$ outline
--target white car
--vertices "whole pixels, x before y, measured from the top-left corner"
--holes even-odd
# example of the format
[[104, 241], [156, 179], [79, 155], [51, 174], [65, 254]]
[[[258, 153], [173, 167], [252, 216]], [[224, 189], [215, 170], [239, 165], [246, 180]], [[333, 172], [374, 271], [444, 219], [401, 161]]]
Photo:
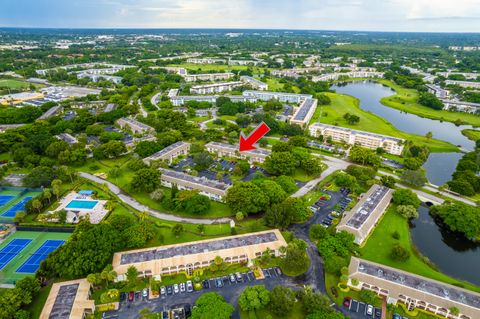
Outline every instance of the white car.
[[144, 288], [142, 292], [142, 296], [145, 297], [149, 296], [148, 295], [148, 289], [146, 288]]
[[193, 292], [194, 288], [193, 287], [192, 281], [190, 280], [186, 282], [187, 293], [188, 292]]
[[179, 292], [179, 285], [178, 284], [174, 284], [173, 286], [174, 294], [178, 294]]
[[160, 293], [161, 295], [165, 295], [166, 293], [166, 287], [164, 286], [163, 285], [160, 289]]
[[366, 313], [368, 316], [372, 316], [373, 314], [373, 309], [374, 309], [372, 305], [369, 304], [368, 306], [367, 304]]

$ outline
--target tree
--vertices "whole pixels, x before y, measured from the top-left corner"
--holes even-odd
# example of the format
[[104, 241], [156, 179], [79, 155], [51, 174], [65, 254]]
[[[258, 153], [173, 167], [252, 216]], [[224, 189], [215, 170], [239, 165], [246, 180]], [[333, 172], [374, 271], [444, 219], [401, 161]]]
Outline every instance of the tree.
[[399, 244], [397, 244], [392, 247], [390, 255], [392, 259], [396, 260], [397, 261], [403, 262], [407, 261], [410, 257], [410, 252]]
[[425, 177], [425, 173], [421, 170], [405, 170], [401, 176], [401, 180], [405, 183], [414, 186], [419, 187], [423, 186], [427, 182], [427, 178]]
[[313, 292], [311, 288], [306, 288], [300, 292], [300, 299], [303, 305], [305, 313], [310, 314], [330, 308], [330, 299], [326, 296], [318, 292]]
[[394, 187], [396, 182], [394, 178], [391, 176], [382, 176], [380, 180], [383, 186], [387, 187], [392, 188]]
[[442, 110], [444, 106], [441, 100], [440, 100], [433, 94], [425, 92], [421, 92], [419, 95], [418, 103], [427, 107], [437, 110]]
[[345, 113], [343, 117], [347, 122], [348, 124], [353, 125], [358, 124], [360, 120], [360, 117], [357, 116], [349, 113]]
[[435, 206], [431, 207], [431, 213], [441, 218], [444, 223], [448, 226], [450, 230], [463, 233], [468, 238], [472, 240], [478, 240], [480, 237], [480, 209], [460, 202], [447, 203], [447, 202], [440, 206]]
[[43, 166], [39, 166], [32, 169], [30, 173], [24, 178], [23, 182], [25, 186], [33, 188], [46, 187], [50, 185], [52, 181], [55, 177], [55, 174], [52, 168]]
[[266, 158], [265, 163], [266, 170], [271, 174], [276, 175], [290, 175], [294, 173], [296, 167], [296, 163], [295, 159], [292, 154], [293, 153], [287, 152], [274, 152]]
[[50, 190], [51, 189], [45, 189], [43, 192], [43, 197], [47, 199], [49, 203], [50, 203], [52, 195], [52, 194]]
[[141, 191], [151, 192], [158, 188], [160, 184], [160, 171], [150, 168], [144, 168], [137, 171], [133, 177], [130, 185], [133, 190], [138, 192]]
[[311, 239], [314, 241], [318, 241], [324, 239], [327, 235], [328, 232], [326, 228], [319, 224], [314, 224], [310, 226], [309, 234]]
[[251, 182], [240, 182], [235, 184], [227, 190], [226, 202], [230, 207], [234, 211], [241, 211], [246, 214], [252, 213], [256, 213], [265, 209], [268, 204], [269, 199], [263, 192], [260, 187]]
[[20, 223], [25, 218], [26, 214], [24, 211], [17, 211], [14, 218], [14, 222], [16, 223]]
[[197, 231], [202, 234], [204, 233], [205, 229], [205, 225], [203, 224], [198, 224], [197, 227]]
[[417, 195], [411, 190], [406, 188], [400, 188], [395, 190], [392, 194], [392, 201], [397, 205], [408, 205], [412, 206], [416, 208], [420, 206], [421, 202]]
[[461, 313], [460, 312], [459, 308], [458, 308], [454, 306], [452, 307], [450, 307], [449, 310], [450, 314], [455, 315], [453, 316], [457, 316]]
[[213, 162], [213, 158], [212, 157], [208, 152], [204, 151], [200, 152], [193, 155], [193, 161], [195, 164], [195, 168], [197, 171], [201, 171], [206, 169], [210, 167], [211, 166]]
[[426, 133], [425, 136], [426, 138], [430, 140], [431, 139], [433, 138], [433, 133], [430, 131]]
[[378, 299], [378, 297], [374, 292], [369, 290], [364, 289], [362, 290], [361, 290], [359, 294], [361, 299], [365, 302], [369, 304], [375, 304]]
[[281, 175], [275, 179], [275, 182], [282, 187], [282, 188], [287, 194], [291, 194], [298, 190], [298, 186], [296, 185], [295, 181], [292, 176]]
[[117, 276], [117, 273], [113, 270], [112, 265], [109, 264], [100, 274], [100, 278], [105, 281], [106, 286], [108, 289], [108, 284], [109, 282], [113, 282]]
[[62, 192], [61, 185], [62, 185], [62, 181], [59, 179], [54, 179], [51, 183], [52, 190], [54, 195], [56, 196], [57, 200], [58, 200]]
[[380, 165], [381, 161], [380, 157], [377, 155], [375, 150], [373, 150], [361, 147], [361, 146], [356, 145], [351, 148], [349, 153], [349, 157], [353, 162], [358, 163], [364, 165], [368, 165], [376, 167]]
[[270, 292], [266, 289], [264, 285], [255, 285], [257, 286], [252, 286], [245, 288], [243, 292], [240, 295], [238, 301], [239, 307], [244, 311], [256, 310], [261, 309], [268, 305], [270, 302]]
[[43, 206], [41, 201], [38, 199], [33, 199], [32, 202], [32, 207], [38, 211], [40, 213], [41, 210]]
[[281, 286], [275, 286], [272, 290], [270, 296], [270, 302], [269, 306], [272, 312], [277, 315], [286, 316], [292, 310], [296, 300], [295, 294], [293, 290], [289, 288]]
[[269, 205], [282, 202], [286, 197], [287, 195], [280, 185], [279, 185], [275, 182], [271, 180], [263, 179], [256, 179], [258, 180], [253, 180], [253, 184], [254, 182], [261, 190], [266, 196], [269, 200], [268, 204], [266, 205]]
[[230, 318], [234, 310], [233, 306], [226, 302], [222, 296], [215, 292], [211, 292], [209, 293], [205, 293], [200, 296], [195, 303], [195, 306], [192, 311], [191, 319], [226, 319]]
[[149, 194], [150, 198], [156, 201], [161, 201], [164, 196], [163, 190], [160, 188], [158, 188]]
[[138, 271], [136, 267], [132, 265], [128, 267], [126, 275], [128, 284], [129, 286], [133, 286], [137, 283], [138, 279]]
[[172, 232], [175, 236], [176, 237], [178, 238], [180, 235], [184, 230], [183, 225], [181, 224], [175, 224], [172, 228]]
[[397, 212], [407, 219], [413, 219], [418, 218], [418, 212], [416, 208], [414, 206], [410, 205], [401, 205], [397, 206]]
[[102, 281], [102, 279], [98, 273], [93, 273], [88, 275], [87, 276], [87, 281], [95, 287], [95, 286], [99, 285]]
[[281, 263], [283, 271], [288, 275], [296, 276], [304, 273], [307, 271], [310, 264], [310, 261], [306, 251], [307, 245], [305, 241], [298, 239], [294, 239], [287, 245], [286, 250], [285, 256]]

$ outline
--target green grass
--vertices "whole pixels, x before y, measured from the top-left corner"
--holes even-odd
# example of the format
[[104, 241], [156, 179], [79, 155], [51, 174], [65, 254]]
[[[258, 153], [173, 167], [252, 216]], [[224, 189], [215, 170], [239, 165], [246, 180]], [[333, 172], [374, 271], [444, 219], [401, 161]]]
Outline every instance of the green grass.
[[[284, 87], [285, 84], [280, 82], [279, 78], [274, 77], [270, 77], [266, 79], [259, 79], [262, 81], [268, 84], [268, 90], [271, 91], [282, 91]], [[295, 93], [299, 93], [301, 90], [297, 86], [293, 86], [293, 89]]]
[[[431, 266], [419, 255], [414, 246], [411, 239], [407, 220], [405, 219], [395, 211], [394, 207], [390, 206], [382, 219], [366, 243], [361, 249], [362, 258], [413, 273], [450, 284], [474, 291], [480, 292], [480, 287], [450, 277], [438, 271]], [[395, 244], [399, 244], [410, 252], [410, 258], [405, 262], [400, 262], [393, 260], [390, 256], [391, 249]], [[393, 239], [392, 234], [396, 231], [401, 235], [399, 240]]]
[[[334, 93], [326, 93], [330, 98], [332, 102], [330, 105], [318, 107], [310, 123], [319, 122], [344, 127], [376, 133], [412, 140], [415, 144], [428, 146], [432, 152], [447, 152], [458, 151], [457, 147], [447, 142], [434, 139], [427, 139], [426, 137], [403, 132], [394, 127], [391, 123], [373, 113], [362, 110], [359, 105], [359, 100], [351, 96]], [[343, 117], [346, 112], [360, 117], [359, 123], [355, 125], [350, 125]]]
[[0, 79], [0, 88], [19, 89], [25, 88], [29, 88], [30, 84], [30, 83], [18, 80], [10, 79]]
[[471, 140], [476, 141], [480, 139], [480, 130], [467, 129], [463, 129], [465, 130], [462, 130], [462, 134], [467, 137], [467, 138]]
[[49, 286], [42, 287], [38, 293], [32, 301], [30, 305], [28, 305], [27, 310], [31, 312], [31, 316], [30, 318], [34, 319], [39, 318], [44, 306], [49, 294], [52, 287], [52, 285], [47, 285]]
[[451, 122], [459, 121], [475, 126], [480, 126], [480, 117], [477, 115], [467, 113], [446, 111], [444, 110], [436, 110], [417, 104], [418, 94], [417, 90], [404, 88], [386, 79], [374, 80], [389, 87], [396, 91], [395, 95], [381, 99], [381, 103], [387, 106], [423, 117], [433, 119]]
[[0, 250], [5, 246], [12, 240], [16, 238], [28, 238], [34, 240], [29, 244], [6, 265], [2, 270], [2, 283], [12, 283], [32, 274], [16, 273], [16, 269], [22, 265], [46, 240], [53, 239], [58, 239], [67, 240], [71, 234], [69, 233], [41, 232], [21, 231], [17, 231], [9, 236], [0, 246]]

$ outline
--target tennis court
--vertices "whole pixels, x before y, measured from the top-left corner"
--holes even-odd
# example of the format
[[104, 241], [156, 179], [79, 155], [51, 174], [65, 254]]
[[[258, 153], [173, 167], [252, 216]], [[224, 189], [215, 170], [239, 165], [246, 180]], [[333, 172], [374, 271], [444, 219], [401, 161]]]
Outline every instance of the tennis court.
[[47, 258], [48, 254], [55, 250], [65, 242], [64, 240], [47, 240], [15, 271], [18, 273], [35, 273], [39, 267], [41, 262]]
[[26, 196], [3, 213], [1, 216], [5, 217], [14, 218], [17, 212], [20, 211], [24, 211], [25, 209], [25, 205], [28, 201], [32, 199], [32, 196]]
[[11, 241], [5, 246], [0, 250], [0, 270], [4, 268], [11, 260], [25, 248], [28, 244], [32, 242], [32, 239], [30, 239], [16, 238]]
[[3, 206], [9, 202], [14, 198], [16, 197], [12, 195], [0, 195], [0, 206]]

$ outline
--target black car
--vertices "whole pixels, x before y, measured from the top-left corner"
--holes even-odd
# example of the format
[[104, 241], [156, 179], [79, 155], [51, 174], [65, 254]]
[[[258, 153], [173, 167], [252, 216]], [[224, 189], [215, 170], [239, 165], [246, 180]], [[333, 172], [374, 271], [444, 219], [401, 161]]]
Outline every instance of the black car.
[[124, 292], [123, 291], [120, 295], [120, 302], [122, 302], [126, 300], [128, 295], [128, 293]]
[[172, 295], [173, 293], [173, 289], [171, 285], [170, 285], [166, 287], [167, 293], [167, 295]]
[[208, 280], [203, 280], [202, 282], [202, 286], [204, 289], [208, 289], [210, 288], [210, 284]]
[[382, 312], [380, 308], [375, 308], [374, 311], [374, 317], [378, 319], [380, 319], [382, 315]]

